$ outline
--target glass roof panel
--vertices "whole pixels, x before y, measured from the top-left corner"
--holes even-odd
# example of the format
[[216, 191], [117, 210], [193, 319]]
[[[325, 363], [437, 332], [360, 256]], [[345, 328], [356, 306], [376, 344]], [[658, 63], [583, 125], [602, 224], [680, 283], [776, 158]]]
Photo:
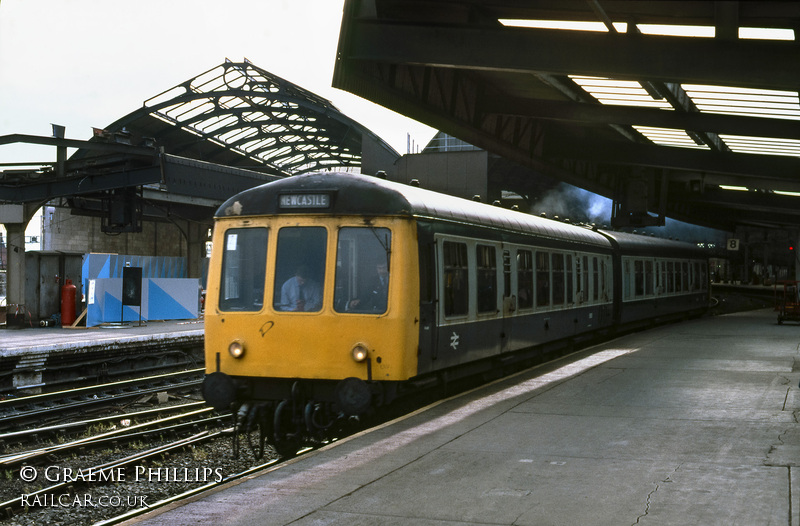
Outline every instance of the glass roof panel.
[[704, 144], [697, 144], [688, 134], [685, 130], [678, 129], [651, 127], [634, 125], [633, 128], [653, 142], [659, 145], [708, 150], [708, 146]]
[[642, 106], [666, 109], [672, 109], [671, 105], [665, 100], [654, 99], [637, 81], [628, 81], [599, 77], [571, 75], [570, 78], [577, 84], [603, 104], [630, 106]]

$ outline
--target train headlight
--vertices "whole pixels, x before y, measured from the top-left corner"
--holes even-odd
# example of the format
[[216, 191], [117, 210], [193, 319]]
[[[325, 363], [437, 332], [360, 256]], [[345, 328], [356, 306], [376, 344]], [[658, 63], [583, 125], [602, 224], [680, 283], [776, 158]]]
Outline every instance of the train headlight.
[[233, 341], [229, 346], [228, 350], [230, 354], [233, 358], [240, 358], [244, 355], [245, 351], [244, 345], [238, 341]]
[[365, 361], [368, 356], [368, 349], [362, 344], [356, 344], [353, 348], [351, 352], [352, 357], [355, 361], [359, 363]]

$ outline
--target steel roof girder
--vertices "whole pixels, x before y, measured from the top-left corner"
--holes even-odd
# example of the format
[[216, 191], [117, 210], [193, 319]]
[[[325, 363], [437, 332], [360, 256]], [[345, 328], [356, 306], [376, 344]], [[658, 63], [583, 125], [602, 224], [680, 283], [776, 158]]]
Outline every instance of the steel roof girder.
[[17, 203], [46, 201], [54, 198], [88, 194], [125, 187], [132, 187], [158, 183], [163, 179], [159, 165], [123, 171], [110, 174], [55, 179], [29, 184], [10, 187], [0, 185], [0, 202], [8, 202]]
[[559, 142], [555, 141], [546, 147], [543, 156], [549, 158], [581, 159], [610, 165], [633, 165], [692, 171], [737, 175], [753, 179], [774, 180], [795, 180], [800, 172], [800, 158], [789, 156], [759, 155], [733, 152], [721, 152], [678, 148], [648, 144], [636, 144], [619, 141], [581, 141]]
[[779, 119], [697, 112], [683, 113], [651, 108], [581, 103], [504, 97], [497, 99], [486, 105], [485, 110], [494, 113], [508, 114], [581, 123], [638, 125], [711, 132], [719, 134], [758, 136], [800, 140], [800, 120]]
[[[349, 47], [342, 60], [370, 61], [398, 64], [413, 64], [468, 69], [525, 72], [542, 72], [558, 75], [576, 74], [638, 80], [645, 79], [672, 82], [726, 85], [757, 88], [795, 90], [800, 83], [800, 69], [786, 66], [800, 63], [800, 47], [793, 42], [742, 40], [733, 42], [708, 39], [619, 34], [520, 28], [493, 29], [466, 27], [414, 25], [353, 19], [348, 21]], [[510, 48], [518, 52], [507, 53]]]

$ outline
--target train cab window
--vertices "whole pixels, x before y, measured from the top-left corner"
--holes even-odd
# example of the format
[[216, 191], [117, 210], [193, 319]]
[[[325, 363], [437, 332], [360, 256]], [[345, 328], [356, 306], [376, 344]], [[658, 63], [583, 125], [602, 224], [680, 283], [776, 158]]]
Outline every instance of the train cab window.
[[552, 256], [552, 299], [553, 305], [563, 305], [565, 300], [564, 267], [564, 254], [553, 253]]
[[442, 247], [444, 273], [443, 277], [444, 293], [444, 313], [446, 317], [464, 315], [468, 314], [469, 304], [467, 244], [454, 242], [444, 241]]
[[550, 253], [546, 252], [536, 251], [536, 303], [537, 307], [550, 306]]
[[267, 228], [242, 228], [238, 229], [230, 229], [225, 232], [222, 262], [221, 283], [219, 298], [219, 308], [223, 311], [259, 311], [263, 308], [268, 232]]
[[497, 275], [496, 252], [495, 247], [482, 245], [477, 245], [476, 250], [477, 272], [477, 304], [479, 313], [495, 313], [497, 310]]
[[389, 287], [391, 243], [391, 231], [386, 228], [356, 227], [342, 227], [339, 232], [337, 248], [336, 274], [334, 289], [334, 309], [338, 312], [378, 314], [386, 313]]
[[533, 259], [532, 252], [527, 250], [521, 250], [517, 252], [517, 271], [518, 305], [518, 309], [528, 309], [533, 307]]
[[275, 310], [282, 311], [294, 311], [314, 312], [322, 310], [327, 239], [327, 230], [322, 227], [284, 227], [279, 230], [278, 235], [273, 303]]

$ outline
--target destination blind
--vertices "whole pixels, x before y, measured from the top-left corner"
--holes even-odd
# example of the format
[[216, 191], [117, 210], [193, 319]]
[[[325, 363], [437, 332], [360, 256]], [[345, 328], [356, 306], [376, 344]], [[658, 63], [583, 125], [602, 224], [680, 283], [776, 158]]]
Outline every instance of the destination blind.
[[330, 195], [326, 193], [310, 194], [305, 193], [303, 194], [284, 194], [279, 196], [279, 208], [294, 208], [311, 209], [326, 208], [330, 207]]

